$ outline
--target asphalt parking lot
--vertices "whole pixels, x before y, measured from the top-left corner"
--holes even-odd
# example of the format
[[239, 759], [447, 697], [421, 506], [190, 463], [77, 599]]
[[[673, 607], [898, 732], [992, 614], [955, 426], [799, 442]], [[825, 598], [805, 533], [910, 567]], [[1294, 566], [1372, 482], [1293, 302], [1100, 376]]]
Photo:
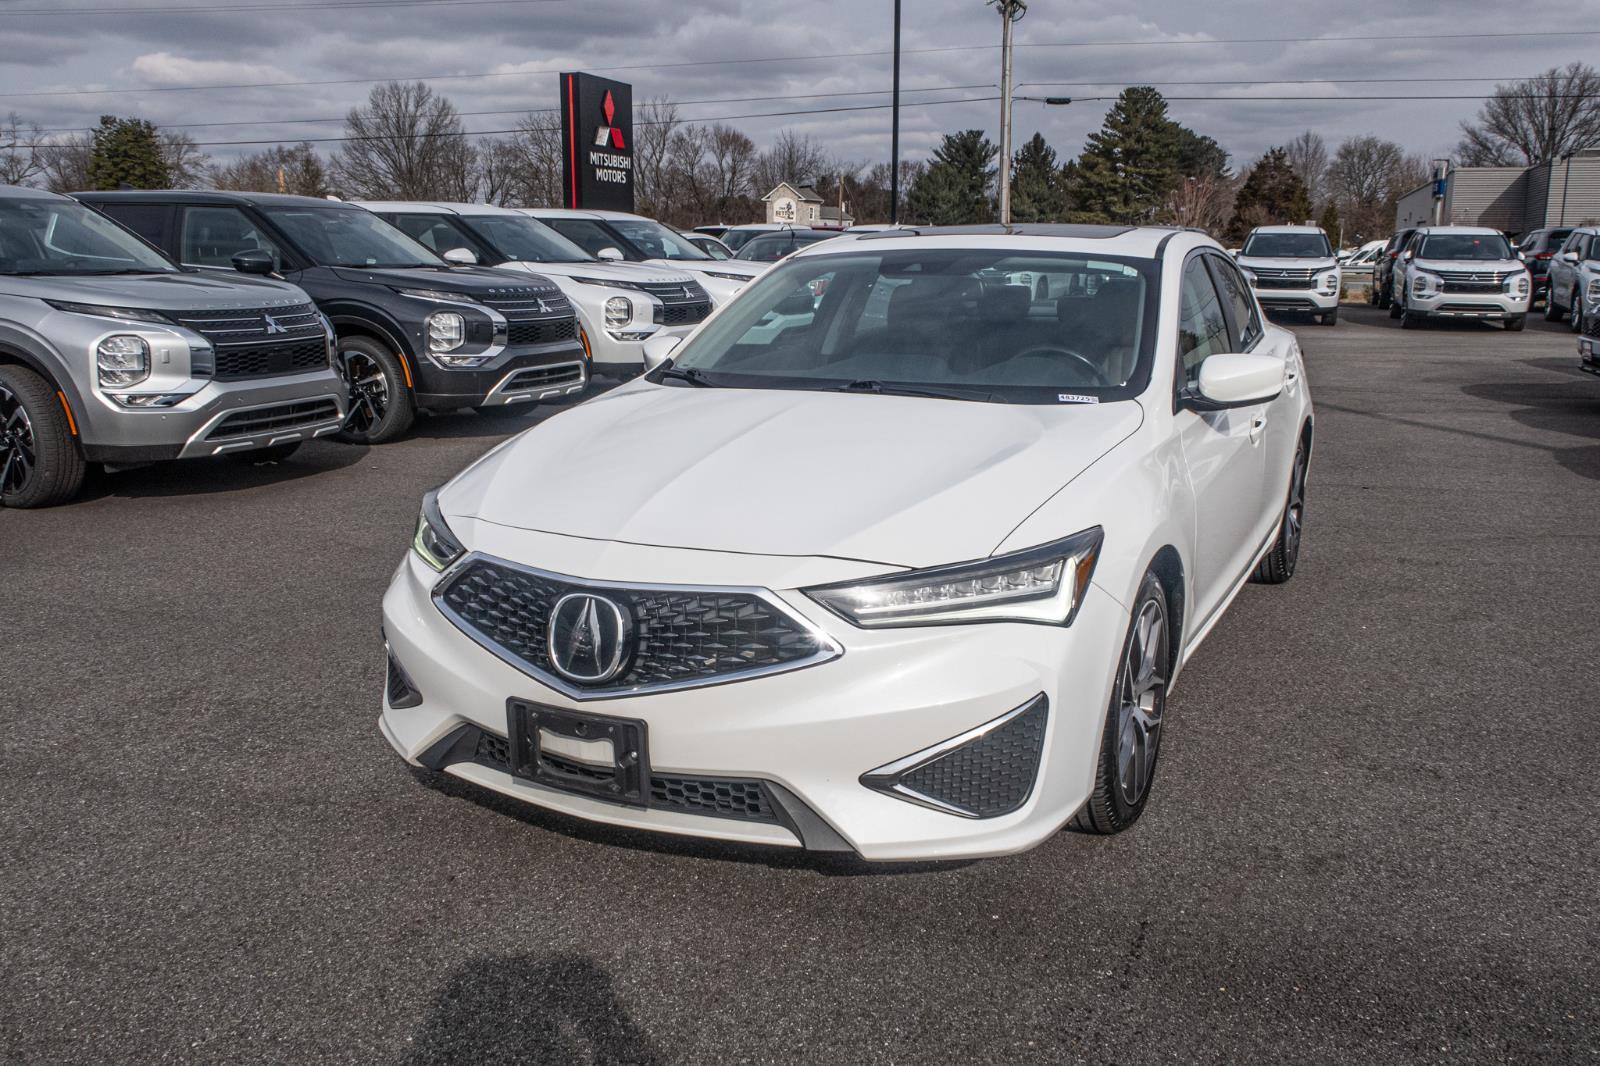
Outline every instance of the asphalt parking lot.
[[1468, 323], [1405, 333], [1379, 312], [1349, 307], [1337, 329], [1300, 326], [1319, 413], [1305, 548], [1292, 584], [1247, 588], [1175, 690], [1157, 789], [1144, 821], [1111, 840], [1066, 833], [1023, 856], [962, 865], [877, 868], [614, 831], [541, 814], [404, 766], [378, 734], [380, 595], [409, 537], [419, 497], [503, 437], [505, 425], [467, 414], [424, 420], [410, 440], [371, 450], [316, 443], [278, 468], [195, 461], [96, 478], [81, 503], [46, 512], [0, 512], [0, 1061], [13, 1062], [1299, 1062], [1582, 1062], [1600, 1058], [1600, 860], [1596, 538], [1600, 535], [1600, 380], [1578, 374], [1571, 334], [1531, 318], [1523, 335]]

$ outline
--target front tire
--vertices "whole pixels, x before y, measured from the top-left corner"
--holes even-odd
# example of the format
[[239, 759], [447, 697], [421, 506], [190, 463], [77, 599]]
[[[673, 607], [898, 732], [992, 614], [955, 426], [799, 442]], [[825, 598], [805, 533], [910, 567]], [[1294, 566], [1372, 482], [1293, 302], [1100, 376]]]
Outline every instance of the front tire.
[[1320, 324], [1326, 326], [1333, 326], [1337, 325], [1339, 314], [1338, 310], [1336, 309], [1323, 313], [1320, 317]]
[[1136, 597], [1128, 633], [1125, 639], [1103, 731], [1094, 789], [1087, 803], [1074, 818], [1074, 826], [1083, 832], [1106, 835], [1124, 831], [1139, 819], [1148, 800], [1159, 753], [1168, 679], [1172, 663], [1167, 592], [1154, 572], [1147, 572]]
[[1506, 331], [1511, 332], [1520, 332], [1524, 330], [1526, 315], [1514, 315], [1504, 319], [1504, 326]]
[[46, 507], [66, 502], [78, 493], [84, 479], [85, 464], [76, 447], [66, 413], [54, 388], [45, 379], [24, 367], [0, 365], [0, 507], [23, 509]]
[[1403, 308], [1401, 302], [1395, 298], [1391, 294], [1386, 304], [1390, 319], [1400, 319], [1402, 316]]
[[1303, 439], [1297, 449], [1291, 474], [1291, 482], [1276, 540], [1251, 575], [1251, 582], [1263, 584], [1284, 584], [1295, 574], [1303, 530], [1305, 499], [1305, 486], [1309, 459]]
[[1544, 319], [1548, 322], [1560, 322], [1563, 317], [1563, 311], [1554, 298], [1554, 291], [1552, 287], [1547, 293], [1544, 311]]
[[350, 443], [374, 445], [392, 441], [410, 429], [415, 420], [415, 401], [399, 357], [382, 344], [367, 337], [339, 338], [336, 343], [339, 358], [349, 393], [349, 412], [338, 438]]
[[1391, 309], [1393, 302], [1391, 292], [1387, 282], [1378, 292], [1376, 300], [1376, 305], [1381, 309]]
[[1417, 329], [1422, 326], [1425, 315], [1421, 312], [1409, 308], [1409, 301], [1406, 297], [1403, 302], [1399, 304], [1401, 327], [1405, 329]]
[[1571, 295], [1569, 320], [1571, 332], [1577, 334], [1582, 332], [1584, 312], [1581, 296], [1575, 289]]

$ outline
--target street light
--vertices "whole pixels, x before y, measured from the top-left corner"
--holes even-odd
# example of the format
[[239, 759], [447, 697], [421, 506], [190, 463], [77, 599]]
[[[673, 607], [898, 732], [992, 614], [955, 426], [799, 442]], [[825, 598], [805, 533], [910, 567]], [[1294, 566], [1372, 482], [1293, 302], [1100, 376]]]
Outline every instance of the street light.
[[985, 0], [989, 5], [997, 8], [1002, 18], [1001, 134], [999, 188], [999, 222], [1009, 225], [1010, 217], [1011, 114], [1012, 88], [1012, 25], [1026, 13], [1027, 0]]

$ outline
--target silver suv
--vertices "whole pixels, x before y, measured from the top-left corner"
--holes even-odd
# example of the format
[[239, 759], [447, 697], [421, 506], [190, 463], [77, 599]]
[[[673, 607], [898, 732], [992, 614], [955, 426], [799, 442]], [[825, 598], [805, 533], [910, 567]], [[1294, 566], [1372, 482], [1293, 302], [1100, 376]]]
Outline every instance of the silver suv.
[[1545, 311], [1546, 321], [1558, 321], [1569, 313], [1572, 332], [1583, 333], [1585, 303], [1593, 304], [1600, 296], [1600, 227], [1588, 226], [1574, 229], [1550, 261], [1548, 268], [1548, 295]]
[[125, 228], [72, 199], [34, 190], [0, 186], [0, 506], [37, 507], [63, 502], [77, 493], [88, 461], [121, 466], [217, 454], [276, 460], [285, 458], [304, 440], [339, 432], [345, 416], [345, 389], [333, 366], [332, 329], [302, 290], [286, 282], [185, 271]]

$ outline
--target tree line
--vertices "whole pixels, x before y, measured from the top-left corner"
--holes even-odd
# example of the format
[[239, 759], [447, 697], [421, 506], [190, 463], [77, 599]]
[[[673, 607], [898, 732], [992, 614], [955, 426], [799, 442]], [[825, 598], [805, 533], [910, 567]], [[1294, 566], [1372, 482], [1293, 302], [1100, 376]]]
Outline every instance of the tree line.
[[[187, 134], [135, 118], [104, 116], [93, 130], [52, 138], [14, 114], [0, 120], [0, 184], [40, 185], [56, 190], [199, 187], [364, 199], [421, 199], [546, 206], [562, 202], [562, 138], [558, 111], [529, 111], [506, 136], [470, 135], [452, 101], [420, 82], [390, 82], [373, 87], [365, 103], [349, 110], [338, 148], [326, 155], [311, 141], [273, 146], [241, 158], [213, 162]], [[1331, 148], [1316, 131], [1307, 131], [1235, 172], [1228, 152], [1215, 139], [1173, 120], [1163, 96], [1151, 86], [1124, 89], [1078, 155], [1064, 160], [1037, 132], [1009, 160], [1013, 220], [1183, 224], [1235, 242], [1257, 224], [1318, 220], [1333, 238], [1350, 243], [1387, 234], [1398, 197], [1428, 180], [1428, 163], [1392, 141], [1356, 135]], [[840, 158], [808, 134], [782, 129], [765, 150], [733, 125], [685, 120], [672, 100], [660, 96], [635, 107], [634, 170], [637, 210], [676, 225], [749, 222], [765, 216], [759, 197], [782, 182], [815, 187], [827, 203], [843, 204], [858, 222], [883, 222], [890, 216], [890, 164]], [[1473, 122], [1464, 122], [1457, 156], [1462, 165], [1534, 164], [1600, 144], [1600, 73], [1576, 62], [1523, 82], [1498, 87]], [[902, 220], [930, 224], [984, 223], [995, 218], [999, 151], [979, 129], [948, 133], [926, 162], [901, 162]]]

